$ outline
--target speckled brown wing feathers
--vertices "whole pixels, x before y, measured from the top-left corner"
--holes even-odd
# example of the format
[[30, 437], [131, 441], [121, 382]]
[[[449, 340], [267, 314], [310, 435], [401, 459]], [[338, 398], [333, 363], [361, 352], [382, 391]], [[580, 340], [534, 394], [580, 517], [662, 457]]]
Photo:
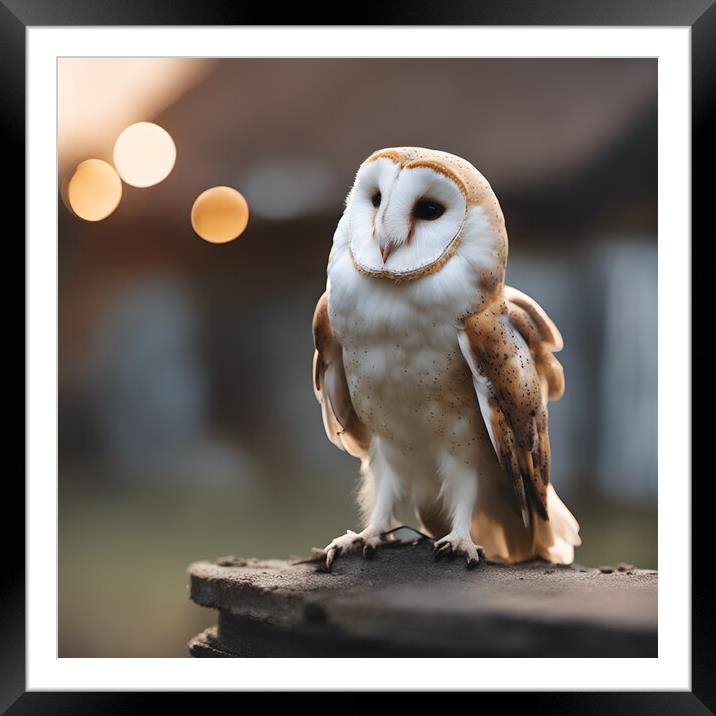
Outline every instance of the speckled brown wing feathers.
[[529, 523], [532, 507], [542, 519], [547, 519], [547, 489], [550, 479], [550, 449], [548, 428], [547, 399], [561, 396], [564, 388], [563, 371], [551, 351], [561, 349], [562, 341], [559, 332], [540, 307], [530, 298], [513, 289], [506, 288], [503, 300], [466, 318], [460, 346], [472, 371], [481, 411], [500, 462], [512, 482], [519, 501], [525, 525]]
[[319, 300], [314, 313], [313, 322], [313, 332], [315, 348], [313, 363], [313, 378], [315, 395], [321, 406], [323, 421], [327, 436], [336, 446], [357, 457], [364, 457], [367, 453], [370, 442], [370, 433], [361, 422], [356, 414], [351, 400], [343, 363], [342, 346], [333, 333], [328, 314], [328, 296], [325, 292]]
[[513, 287], [505, 286], [504, 293], [511, 322], [520, 333], [527, 343], [533, 356], [542, 385], [545, 398], [551, 400], [558, 400], [564, 394], [564, 375], [562, 366], [553, 354], [563, 349], [563, 339], [556, 326], [541, 307], [530, 297]]

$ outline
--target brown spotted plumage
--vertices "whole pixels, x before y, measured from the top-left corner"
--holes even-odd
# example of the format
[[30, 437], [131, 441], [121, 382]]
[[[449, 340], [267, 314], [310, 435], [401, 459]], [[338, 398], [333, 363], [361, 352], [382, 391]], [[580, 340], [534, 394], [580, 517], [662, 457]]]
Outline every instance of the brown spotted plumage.
[[556, 328], [538, 305], [526, 295], [507, 286], [504, 299], [466, 318], [464, 328], [479, 375], [485, 379], [483, 390], [487, 392], [488, 414], [483, 416], [489, 425], [496, 453], [516, 492], [526, 523], [530, 518], [530, 506], [543, 519], [548, 519], [547, 489], [550, 479], [550, 450], [548, 430], [547, 399], [560, 397], [564, 388], [562, 368], [551, 352], [561, 348], [561, 337]]

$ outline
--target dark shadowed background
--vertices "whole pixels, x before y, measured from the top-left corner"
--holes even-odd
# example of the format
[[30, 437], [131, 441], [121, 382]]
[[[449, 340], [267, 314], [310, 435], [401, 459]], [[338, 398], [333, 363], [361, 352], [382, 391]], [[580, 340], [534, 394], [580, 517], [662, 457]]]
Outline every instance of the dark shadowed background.
[[[587, 566], [625, 561], [656, 568], [657, 433], [657, 60], [311, 59], [268, 60], [64, 59], [59, 66], [59, 174], [63, 181], [79, 161], [93, 156], [110, 160], [115, 138], [132, 121], [155, 121], [171, 134], [178, 150], [175, 168], [165, 181], [148, 189], [125, 186], [121, 204], [109, 218], [97, 223], [82, 222], [59, 201], [60, 635], [59, 656], [187, 656], [186, 640], [213, 621], [213, 615], [189, 603], [184, 569], [193, 560], [227, 554], [273, 558], [306, 554], [357, 523], [352, 497], [358, 463], [327, 442], [311, 386], [312, 310], [324, 288], [326, 260], [345, 197], [360, 162], [378, 147], [421, 145], [463, 155], [487, 177], [501, 202], [510, 238], [509, 282], [537, 299], [563, 332], [567, 394], [550, 408], [555, 485], [582, 525], [583, 542], [576, 559]], [[198, 193], [220, 183], [233, 186], [246, 196], [252, 215], [245, 233], [229, 245], [210, 245], [194, 234], [188, 216]]]

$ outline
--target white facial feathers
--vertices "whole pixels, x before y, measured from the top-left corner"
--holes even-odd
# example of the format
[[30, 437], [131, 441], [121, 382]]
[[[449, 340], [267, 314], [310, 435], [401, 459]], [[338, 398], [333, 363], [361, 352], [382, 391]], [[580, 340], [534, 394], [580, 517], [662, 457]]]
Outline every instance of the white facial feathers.
[[[484, 277], [503, 280], [506, 256], [504, 231], [493, 215], [499, 207], [489, 189], [481, 192], [468, 173], [467, 179], [450, 177], [450, 168], [444, 172], [428, 166], [407, 166], [386, 156], [364, 162], [348, 197], [344, 213], [336, 229], [328, 267], [328, 281], [332, 324], [339, 337], [351, 332], [390, 331], [409, 322], [418, 333], [439, 324], [452, 331], [459, 318], [472, 313], [489, 298]], [[410, 236], [410, 217], [416, 202], [426, 198], [440, 202], [446, 211], [433, 221], [416, 220]], [[387, 261], [383, 261], [381, 244], [391, 239], [397, 243]], [[466, 199], [462, 182], [471, 188], [471, 200]]]
[[[459, 235], [466, 218], [467, 204], [464, 194], [454, 181], [434, 169], [426, 167], [402, 168], [390, 159], [380, 158], [363, 166], [359, 172], [348, 202], [350, 245], [355, 261], [369, 273], [378, 273], [398, 278], [423, 270], [441, 259]], [[441, 213], [433, 220], [422, 218], [415, 211], [419, 202], [432, 202]], [[385, 249], [389, 244], [392, 250], [384, 261]]]

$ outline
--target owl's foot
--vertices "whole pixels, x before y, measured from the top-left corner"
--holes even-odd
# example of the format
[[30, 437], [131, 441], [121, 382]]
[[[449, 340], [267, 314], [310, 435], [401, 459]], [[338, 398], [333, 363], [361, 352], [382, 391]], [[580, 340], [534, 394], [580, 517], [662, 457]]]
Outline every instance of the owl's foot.
[[460, 555], [466, 558], [466, 565], [467, 569], [472, 569], [478, 565], [481, 557], [485, 557], [484, 550], [482, 546], [474, 544], [469, 535], [464, 535], [454, 532], [452, 532], [444, 537], [436, 541], [434, 547], [434, 557], [436, 561], [445, 557], [451, 560], [456, 556]]
[[348, 530], [345, 535], [338, 537], [333, 540], [324, 548], [326, 569], [330, 570], [335, 558], [340, 555], [357, 551], [362, 548], [363, 557], [369, 559], [373, 557], [377, 547], [389, 540], [384, 537], [383, 532], [368, 528], [359, 533]]

